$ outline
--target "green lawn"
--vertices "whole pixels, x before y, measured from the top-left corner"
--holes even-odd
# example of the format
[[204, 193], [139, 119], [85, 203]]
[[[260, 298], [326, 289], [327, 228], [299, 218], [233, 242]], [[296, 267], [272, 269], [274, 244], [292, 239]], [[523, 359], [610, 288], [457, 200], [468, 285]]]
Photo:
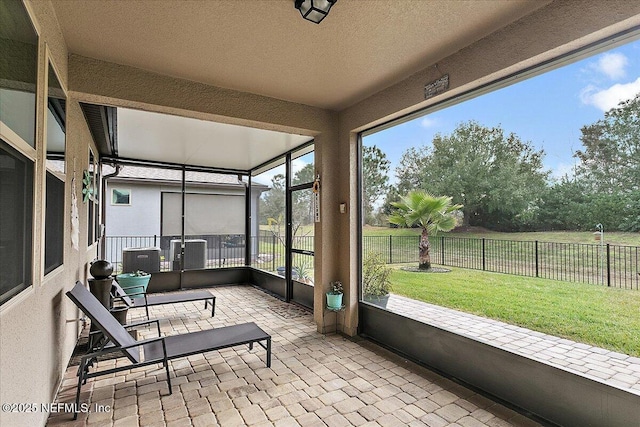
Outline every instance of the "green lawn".
[[410, 298], [467, 312], [549, 334], [617, 351], [640, 358], [640, 291], [624, 290], [598, 286], [516, 276], [455, 268], [449, 273], [413, 273], [396, 269], [392, 272], [393, 292]]

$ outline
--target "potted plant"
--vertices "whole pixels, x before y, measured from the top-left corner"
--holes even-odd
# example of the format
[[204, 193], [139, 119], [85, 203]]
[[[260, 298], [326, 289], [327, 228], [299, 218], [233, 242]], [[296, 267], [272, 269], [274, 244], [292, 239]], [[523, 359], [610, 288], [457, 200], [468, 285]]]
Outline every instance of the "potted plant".
[[367, 301], [385, 308], [387, 304], [392, 286], [390, 280], [391, 268], [385, 264], [380, 254], [376, 253], [369, 253], [363, 258], [362, 277], [363, 300]]
[[343, 292], [344, 292], [343, 288], [343, 284], [339, 281], [332, 281], [330, 284], [330, 291], [326, 293], [327, 301], [327, 308], [334, 310], [338, 310], [342, 309]]
[[140, 270], [137, 271], [132, 273], [126, 273], [120, 274], [116, 276], [116, 280], [123, 289], [127, 294], [138, 294], [142, 292], [146, 292], [151, 276], [150, 274]]
[[292, 278], [298, 281], [309, 284], [313, 284], [312, 281], [312, 275], [311, 277], [312, 272], [307, 261], [302, 261], [297, 265], [292, 268]]

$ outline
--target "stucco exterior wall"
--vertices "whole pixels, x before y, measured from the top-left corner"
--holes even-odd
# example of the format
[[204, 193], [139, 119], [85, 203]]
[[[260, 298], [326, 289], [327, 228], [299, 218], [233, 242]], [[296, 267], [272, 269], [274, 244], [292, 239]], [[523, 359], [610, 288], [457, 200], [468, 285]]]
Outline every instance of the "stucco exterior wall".
[[[78, 102], [71, 98], [67, 102], [67, 177], [65, 183], [64, 264], [44, 277], [42, 272], [44, 242], [44, 129], [45, 93], [43, 84], [47, 61], [47, 51], [58, 72], [61, 84], [67, 88], [67, 49], [51, 5], [48, 1], [27, 1], [27, 6], [39, 36], [38, 84], [36, 141], [38, 145], [34, 188], [35, 192], [33, 262], [34, 276], [33, 285], [0, 307], [0, 403], [28, 403], [45, 404], [53, 401], [63, 373], [75, 345], [79, 331], [78, 312], [73, 304], [64, 294], [78, 280], [86, 281], [88, 262], [95, 257], [97, 245], [87, 246], [87, 208], [81, 203], [80, 184], [82, 171], [88, 167], [88, 153], [91, 137]], [[48, 414], [40, 411], [29, 413], [0, 412], [0, 426], [22, 426], [45, 425]], [[80, 233], [80, 251], [72, 249], [70, 238], [71, 184], [73, 174], [74, 158], [77, 181], [74, 190], [79, 197]]]

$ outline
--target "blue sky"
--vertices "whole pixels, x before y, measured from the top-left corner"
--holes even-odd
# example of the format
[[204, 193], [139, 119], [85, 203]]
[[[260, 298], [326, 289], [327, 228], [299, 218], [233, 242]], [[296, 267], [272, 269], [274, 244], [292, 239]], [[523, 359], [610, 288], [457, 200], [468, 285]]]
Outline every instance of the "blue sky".
[[442, 110], [426, 115], [403, 124], [365, 137], [363, 141], [364, 145], [376, 145], [385, 152], [392, 165], [391, 180], [395, 181], [395, 168], [406, 148], [430, 145], [435, 133], [450, 134], [459, 123], [472, 119], [488, 127], [500, 126], [508, 133], [512, 132], [538, 149], [545, 150], [544, 165], [556, 178], [570, 172], [577, 161], [571, 155], [583, 147], [579, 139], [581, 126], [591, 124], [604, 117], [605, 111], [640, 92], [640, 41], [635, 41], [600, 54], [589, 57], [554, 70]]

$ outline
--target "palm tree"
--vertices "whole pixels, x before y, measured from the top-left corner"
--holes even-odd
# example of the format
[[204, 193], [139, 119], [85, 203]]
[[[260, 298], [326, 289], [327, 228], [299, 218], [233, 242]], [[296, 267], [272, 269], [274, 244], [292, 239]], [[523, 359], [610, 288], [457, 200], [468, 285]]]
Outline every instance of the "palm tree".
[[452, 205], [452, 197], [442, 196], [436, 197], [424, 191], [411, 191], [398, 202], [391, 203], [396, 210], [389, 216], [389, 222], [400, 227], [413, 227], [417, 225], [422, 228], [421, 237], [419, 247], [419, 269], [426, 270], [431, 268], [429, 234], [436, 235], [438, 231], [449, 231], [455, 227], [457, 222], [456, 212], [463, 207], [460, 205]]

